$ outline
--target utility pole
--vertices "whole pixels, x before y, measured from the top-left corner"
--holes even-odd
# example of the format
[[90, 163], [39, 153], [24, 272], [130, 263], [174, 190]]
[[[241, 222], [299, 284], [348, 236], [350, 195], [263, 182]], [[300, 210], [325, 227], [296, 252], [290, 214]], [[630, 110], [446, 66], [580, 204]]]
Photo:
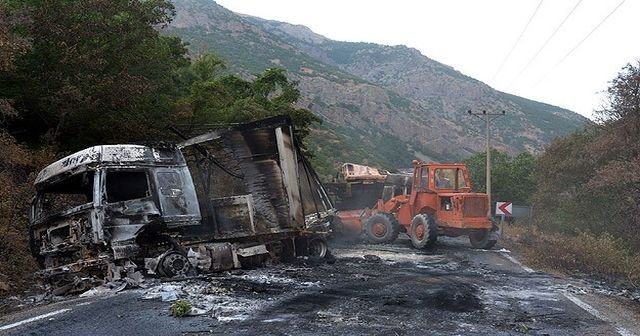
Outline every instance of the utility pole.
[[[488, 198], [488, 215], [490, 218], [492, 209], [491, 190], [491, 163], [490, 140], [490, 122], [496, 119], [501, 116], [505, 116], [505, 111], [498, 113], [488, 113], [486, 110], [482, 110], [482, 112], [473, 112], [469, 109], [467, 114], [475, 116], [481, 119], [484, 119], [486, 128], [486, 191]], [[494, 118], [490, 117], [494, 116]]]

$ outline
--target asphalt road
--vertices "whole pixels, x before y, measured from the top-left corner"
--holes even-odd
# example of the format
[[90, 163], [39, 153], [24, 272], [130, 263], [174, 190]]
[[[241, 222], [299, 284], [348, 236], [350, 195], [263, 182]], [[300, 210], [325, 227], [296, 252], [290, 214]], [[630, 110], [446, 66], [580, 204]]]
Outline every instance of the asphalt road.
[[[28, 309], [0, 318], [0, 334], [17, 335], [303, 335], [633, 335], [640, 335], [640, 308], [636, 303], [608, 295], [585, 280], [563, 278], [535, 271], [519, 263], [508, 251], [497, 249], [487, 251], [471, 249], [464, 239], [442, 239], [437, 248], [427, 251], [418, 251], [411, 248], [405, 239], [389, 245], [345, 244], [333, 247], [335, 262], [331, 263], [308, 260], [251, 270], [219, 274], [203, 279], [165, 283], [155, 280], [147, 280], [147, 288], [128, 290], [90, 298], [76, 298]], [[160, 297], [173, 295], [189, 300], [203, 315], [175, 318], [169, 312], [170, 302], [163, 302]]]

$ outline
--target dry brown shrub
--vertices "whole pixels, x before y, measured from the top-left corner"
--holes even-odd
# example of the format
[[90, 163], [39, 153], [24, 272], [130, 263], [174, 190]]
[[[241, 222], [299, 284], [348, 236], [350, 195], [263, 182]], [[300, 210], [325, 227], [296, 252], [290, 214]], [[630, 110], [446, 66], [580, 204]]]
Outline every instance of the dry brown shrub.
[[543, 232], [535, 226], [521, 226], [516, 225], [505, 227], [505, 234], [504, 241], [507, 246], [523, 255], [529, 264], [547, 270], [558, 271], [565, 274], [587, 274], [596, 278], [607, 280], [613, 283], [629, 285], [636, 287], [640, 284], [640, 254], [628, 248], [622, 239], [615, 238], [606, 232], [598, 235], [582, 232], [574, 235], [558, 233]]
[[52, 151], [44, 150], [33, 151], [18, 145], [15, 140], [0, 129], [0, 148], [2, 148], [2, 155], [0, 155], [0, 297], [23, 289], [30, 285], [33, 279], [32, 274], [36, 266], [28, 248], [28, 212], [30, 200], [34, 193], [33, 186], [33, 181], [38, 171], [47, 163], [53, 160]]

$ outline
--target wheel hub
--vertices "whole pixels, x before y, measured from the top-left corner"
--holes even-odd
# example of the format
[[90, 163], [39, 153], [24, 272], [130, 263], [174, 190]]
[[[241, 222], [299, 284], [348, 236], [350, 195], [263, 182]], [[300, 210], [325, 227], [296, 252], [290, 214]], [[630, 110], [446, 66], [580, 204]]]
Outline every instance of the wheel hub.
[[373, 231], [374, 235], [378, 237], [384, 237], [387, 231], [386, 225], [385, 225], [382, 223], [375, 223], [373, 226]]
[[420, 224], [416, 226], [415, 231], [416, 237], [420, 240], [424, 239], [425, 233], [425, 228], [423, 224]]
[[165, 256], [159, 266], [160, 268], [160, 273], [170, 277], [186, 274], [190, 267], [189, 261], [186, 256], [175, 252], [171, 252]]

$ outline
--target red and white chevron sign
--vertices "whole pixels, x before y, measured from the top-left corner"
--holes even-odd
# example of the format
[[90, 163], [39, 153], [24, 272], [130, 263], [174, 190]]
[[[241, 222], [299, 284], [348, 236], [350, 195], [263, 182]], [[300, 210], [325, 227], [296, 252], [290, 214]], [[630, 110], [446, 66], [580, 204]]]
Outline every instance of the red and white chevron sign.
[[501, 215], [508, 216], [512, 215], [512, 203], [510, 202], [496, 202], [496, 215]]

